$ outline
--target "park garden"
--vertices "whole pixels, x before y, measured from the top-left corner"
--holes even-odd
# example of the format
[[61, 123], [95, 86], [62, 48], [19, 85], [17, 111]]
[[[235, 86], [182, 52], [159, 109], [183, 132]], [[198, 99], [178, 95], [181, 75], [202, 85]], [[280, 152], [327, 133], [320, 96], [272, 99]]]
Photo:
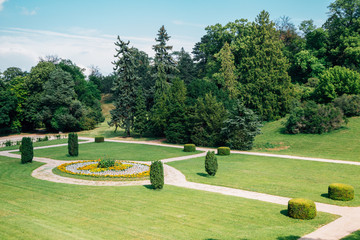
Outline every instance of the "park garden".
[[[0, 76], [0, 135], [21, 134], [2, 138], [0, 150], [0, 239], [274, 239], [281, 240], [300, 239], [360, 239], [360, 188], [359, 181], [360, 159], [360, 67], [359, 59], [360, 5], [358, 1], [336, 0], [329, 6], [329, 17], [323, 26], [317, 27], [312, 20], [303, 21], [297, 29], [287, 16], [272, 22], [268, 12], [263, 11], [252, 21], [238, 19], [225, 25], [217, 24], [206, 27], [206, 33], [194, 47], [192, 55], [184, 50], [174, 51], [168, 42], [171, 37], [163, 25], [158, 31], [153, 48], [155, 55], [153, 59], [118, 36], [115, 43], [114, 72], [104, 77], [95, 66], [87, 78], [82, 69], [70, 60], [51, 56], [42, 59], [28, 72], [15, 67], [6, 69]], [[29, 133], [41, 134], [34, 138], [28, 137]]]

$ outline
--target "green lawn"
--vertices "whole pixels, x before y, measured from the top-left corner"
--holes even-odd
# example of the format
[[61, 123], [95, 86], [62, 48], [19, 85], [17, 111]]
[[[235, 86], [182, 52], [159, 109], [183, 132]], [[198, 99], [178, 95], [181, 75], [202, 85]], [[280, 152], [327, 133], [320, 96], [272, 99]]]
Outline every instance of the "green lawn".
[[[337, 164], [316, 162], [277, 158], [233, 154], [229, 156], [217, 156], [219, 168], [215, 177], [211, 177], [206, 174], [204, 167], [204, 158], [198, 158], [189, 160], [172, 162], [168, 163], [182, 172], [186, 177], [188, 181], [190, 181], [235, 188], [293, 198], [298, 197], [311, 199], [315, 201], [320, 202], [345, 206], [360, 206], [360, 191], [359, 178], [360, 166], [354, 166], [342, 164]], [[347, 202], [330, 200], [327, 196], [328, 185], [336, 182], [343, 183], [352, 185], [355, 189], [355, 199]]]
[[[283, 133], [284, 128], [281, 123], [283, 120], [266, 123], [262, 129], [262, 134], [256, 137], [253, 151], [258, 151], [269, 152], [279, 154], [285, 154], [311, 157], [315, 157], [335, 159], [355, 161], [360, 161], [360, 117], [354, 117], [349, 119], [349, 122], [346, 127], [332, 132], [320, 135], [316, 134], [298, 134], [292, 135]], [[265, 148], [276, 148], [273, 150], [268, 150]]]
[[68, 156], [68, 151], [67, 146], [50, 148], [46, 149], [42, 149], [34, 150], [34, 156], [39, 157], [47, 157], [52, 159], [63, 160], [92, 160], [102, 158], [105, 156], [118, 160], [152, 161], [157, 160], [181, 156], [190, 155], [195, 153], [184, 152], [182, 148], [178, 148], [155, 146], [140, 144], [121, 143], [109, 142], [105, 142], [103, 143], [87, 143], [79, 145], [79, 156], [73, 157]]
[[[63, 144], [68, 142], [68, 139], [55, 139], [57, 140], [52, 140], [39, 142], [35, 142], [33, 143], [33, 147], [47, 146], [50, 145]], [[2, 147], [1, 146], [0, 151], [4, 151], [15, 150], [19, 149], [19, 145], [15, 145], [13, 146], [6, 147]], [[84, 140], [79, 140], [79, 142], [82, 142]]]
[[143, 186], [125, 187], [108, 187], [82, 186], [56, 183], [35, 179], [30, 176], [32, 170], [38, 167], [42, 164], [35, 162], [21, 166], [18, 160], [0, 156], [0, 239], [266, 239], [296, 239], [335, 219], [333, 215], [321, 213], [313, 220], [307, 221], [295, 220], [284, 215], [286, 206], [266, 203], [258, 201], [187, 189], [170, 186], [166, 186], [160, 191], [155, 191]]

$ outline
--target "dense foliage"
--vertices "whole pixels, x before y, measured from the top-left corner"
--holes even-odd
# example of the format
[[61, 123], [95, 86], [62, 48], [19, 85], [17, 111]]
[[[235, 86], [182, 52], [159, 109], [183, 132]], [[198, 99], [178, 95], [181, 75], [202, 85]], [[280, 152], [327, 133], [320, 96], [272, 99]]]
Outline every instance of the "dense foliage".
[[208, 151], [205, 158], [205, 169], [207, 173], [211, 176], [215, 176], [218, 169], [218, 165], [216, 156], [214, 151]]
[[300, 133], [314, 133], [319, 134], [331, 131], [339, 128], [345, 123], [344, 116], [340, 108], [335, 107], [331, 104], [325, 105], [321, 104], [317, 104], [314, 102], [306, 102], [300, 106], [296, 107], [291, 113], [285, 124], [285, 128], [287, 133], [295, 134]]
[[68, 154], [71, 156], [78, 156], [79, 148], [78, 139], [78, 135], [75, 133], [69, 133], [68, 136]]
[[21, 163], [23, 164], [32, 162], [33, 158], [33, 146], [32, 139], [29, 137], [23, 137], [21, 143], [20, 149], [21, 155]]
[[164, 184], [164, 176], [163, 163], [160, 161], [153, 161], [150, 167], [150, 182], [154, 189], [162, 189]]
[[184, 152], [195, 152], [196, 150], [196, 145], [194, 144], [185, 144], [184, 147]]
[[230, 155], [231, 151], [229, 147], [218, 147], [217, 150], [217, 154], [222, 156], [229, 155]]
[[335, 107], [336, 107], [340, 108], [343, 112], [345, 116], [349, 117], [356, 116], [360, 116], [360, 95], [349, 95], [345, 94], [340, 97], [336, 98], [333, 102]]
[[[111, 113], [110, 126], [123, 128], [127, 137], [133, 132], [138, 136], [165, 137], [168, 142], [183, 144], [191, 141], [200, 146], [218, 146], [225, 145], [235, 149], [251, 149], [254, 136], [259, 133], [260, 121], [276, 120], [292, 112], [286, 125], [288, 133], [322, 133], [338, 128], [342, 123], [342, 114], [331, 103], [340, 108], [346, 116], [358, 116], [358, 99], [349, 95], [360, 95], [360, 2], [352, 0], [335, 0], [329, 6], [329, 16], [324, 25], [316, 27], [313, 20], [304, 20], [297, 28], [286, 15], [272, 22], [268, 12], [262, 10], [253, 22], [240, 18], [223, 25], [217, 24], [206, 27], [204, 36], [193, 48], [192, 55], [183, 49], [174, 52], [169, 42], [171, 37], [163, 25], [158, 31], [152, 48], [155, 53], [154, 58], [117, 38], [115, 51], [114, 72], [104, 77], [97, 68], [93, 66], [87, 82], [82, 70], [70, 61], [52, 57], [42, 60], [27, 73], [15, 67], [6, 69], [1, 75], [0, 88], [0, 132], [16, 132], [44, 127], [49, 131], [75, 131], [93, 128], [104, 119], [101, 114], [100, 93], [111, 95], [115, 106]], [[326, 105], [308, 104], [310, 101]]]

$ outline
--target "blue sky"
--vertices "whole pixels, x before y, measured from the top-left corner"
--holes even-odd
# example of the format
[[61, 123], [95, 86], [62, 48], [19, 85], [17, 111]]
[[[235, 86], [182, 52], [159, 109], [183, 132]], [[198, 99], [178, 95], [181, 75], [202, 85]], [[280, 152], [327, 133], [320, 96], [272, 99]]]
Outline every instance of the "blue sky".
[[275, 20], [282, 16], [288, 16], [297, 27], [304, 20], [313, 19], [317, 26], [321, 26], [327, 18], [328, 6], [333, 0], [222, 0], [217, 1], [213, 0], [119, 0], [63, 0], [59, 1], [49, 0], [0, 0], [0, 71], [4, 71], [7, 67], [16, 66], [28, 71], [38, 62], [39, 58], [48, 55], [56, 55], [62, 58], [70, 59], [78, 65], [84, 68], [97, 65], [103, 74], [109, 74], [112, 70], [111, 62], [115, 51], [114, 43], [118, 34], [123, 40], [130, 40], [131, 44], [153, 56], [152, 46], [159, 28], [164, 24], [171, 38], [169, 45], [174, 46], [174, 50], [178, 50], [182, 47], [189, 52], [205, 33], [205, 27], [216, 23], [225, 24], [234, 20], [244, 18], [252, 22], [262, 9], [268, 11], [272, 20]]

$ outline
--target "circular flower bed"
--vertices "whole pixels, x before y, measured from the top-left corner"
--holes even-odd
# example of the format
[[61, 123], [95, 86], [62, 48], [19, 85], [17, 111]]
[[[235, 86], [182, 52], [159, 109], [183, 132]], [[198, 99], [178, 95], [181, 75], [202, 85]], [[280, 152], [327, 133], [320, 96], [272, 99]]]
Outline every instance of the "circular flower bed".
[[122, 178], [141, 178], [149, 176], [150, 166], [146, 164], [127, 161], [115, 161], [115, 165], [111, 167], [105, 168], [98, 167], [99, 160], [88, 160], [84, 161], [79, 161], [75, 162], [65, 163], [57, 167], [60, 171], [71, 174], [76, 175], [99, 177]]

